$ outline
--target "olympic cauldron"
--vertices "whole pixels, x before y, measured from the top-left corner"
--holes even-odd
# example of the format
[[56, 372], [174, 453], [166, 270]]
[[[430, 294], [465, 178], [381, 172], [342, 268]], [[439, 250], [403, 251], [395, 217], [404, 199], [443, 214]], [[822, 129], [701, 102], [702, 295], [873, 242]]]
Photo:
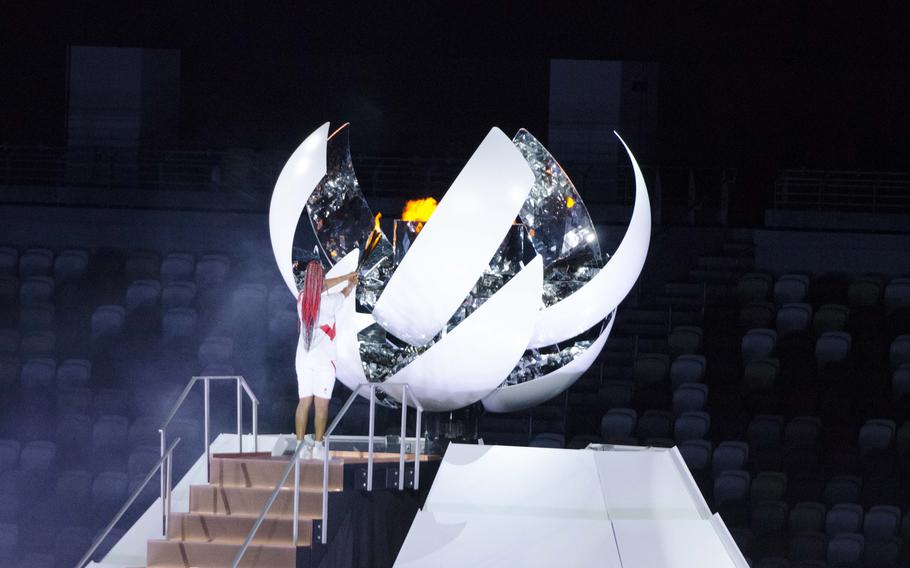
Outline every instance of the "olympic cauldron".
[[[351, 389], [364, 382], [395, 386], [406, 382], [427, 411], [453, 411], [480, 401], [488, 412], [510, 412], [534, 406], [566, 390], [592, 365], [605, 344], [615, 319], [616, 308], [636, 282], [645, 261], [650, 239], [650, 209], [646, 186], [633, 154], [617, 134], [631, 161], [635, 180], [635, 196], [632, 216], [626, 234], [611, 257], [600, 249], [595, 229], [582, 198], [555, 158], [524, 128], [511, 139], [494, 127], [471, 157], [420, 231], [409, 231], [406, 252], [400, 242], [397, 251], [382, 232], [361, 190], [352, 165], [346, 124], [330, 134], [328, 122], [305, 139], [286, 163], [275, 185], [269, 215], [272, 248], [279, 269], [292, 295], [297, 296], [291, 267], [294, 233], [304, 212], [333, 277], [358, 269], [361, 277], [355, 294], [349, 295], [337, 317], [337, 378]], [[377, 398], [394, 405], [402, 392], [400, 387], [379, 388]]]

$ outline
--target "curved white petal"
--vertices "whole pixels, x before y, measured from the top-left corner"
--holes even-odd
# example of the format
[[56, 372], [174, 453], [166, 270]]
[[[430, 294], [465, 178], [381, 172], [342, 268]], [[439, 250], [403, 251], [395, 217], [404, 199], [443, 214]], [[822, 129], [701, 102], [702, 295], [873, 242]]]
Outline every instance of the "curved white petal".
[[[336, 376], [344, 385], [353, 390], [357, 385], [367, 382], [363, 368], [359, 350], [358, 332], [375, 322], [371, 315], [356, 312], [356, 301], [355, 294], [350, 294], [344, 301], [340, 310], [336, 315], [336, 326], [337, 334], [335, 339], [337, 352], [336, 367]], [[353, 249], [340, 260], [326, 273], [326, 277], [335, 277], [350, 273], [356, 269], [359, 258], [360, 249]], [[337, 285], [331, 291], [340, 292], [346, 284], [342, 283]]]
[[279, 176], [272, 194], [269, 210], [269, 229], [273, 253], [280, 272], [292, 295], [296, 298], [297, 292], [292, 270], [292, 251], [295, 232], [300, 217], [312, 192], [326, 174], [326, 154], [329, 123], [325, 123], [306, 138], [289, 158]]
[[[478, 401], [497, 387], [512, 369], [525, 350], [538, 311], [536, 307], [542, 291], [542, 259], [537, 255], [520, 273], [515, 276], [456, 328], [403, 369], [385, 381], [384, 385], [407, 383], [426, 411], [442, 411], [460, 408]], [[401, 388], [384, 388], [392, 398], [400, 399]]]
[[488, 411], [498, 413], [520, 411], [537, 405], [550, 399], [568, 389], [583, 374], [587, 371], [594, 362], [601, 351], [609, 335], [616, 317], [615, 312], [606, 327], [598, 337], [584, 352], [571, 362], [556, 370], [535, 379], [519, 384], [502, 387], [497, 389], [483, 399], [484, 408]]
[[636, 190], [632, 216], [627, 231], [615, 253], [595, 277], [574, 293], [561, 301], [542, 310], [528, 348], [534, 348], [555, 344], [576, 336], [590, 328], [616, 308], [638, 279], [646, 258], [650, 240], [651, 226], [651, 214], [647, 188], [638, 164], [629, 148], [618, 134], [614, 132], [625, 148], [631, 161], [634, 172]]
[[519, 151], [501, 130], [493, 128], [460, 173], [390, 279], [372, 313], [376, 321], [395, 336], [415, 346], [423, 345], [439, 333], [464, 300], [501, 244], [527, 197], [534, 182], [534, 175]]

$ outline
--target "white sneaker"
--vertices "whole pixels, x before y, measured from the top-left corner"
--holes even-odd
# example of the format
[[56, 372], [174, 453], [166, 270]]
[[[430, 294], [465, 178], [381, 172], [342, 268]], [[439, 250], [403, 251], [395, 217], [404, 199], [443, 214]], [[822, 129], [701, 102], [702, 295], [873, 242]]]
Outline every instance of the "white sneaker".
[[298, 455], [300, 460], [307, 460], [312, 458], [313, 445], [307, 444], [307, 440], [303, 440], [301, 443], [303, 446]]
[[323, 442], [315, 442], [311, 450], [311, 458], [314, 459], [322, 460], [324, 456], [325, 451]]

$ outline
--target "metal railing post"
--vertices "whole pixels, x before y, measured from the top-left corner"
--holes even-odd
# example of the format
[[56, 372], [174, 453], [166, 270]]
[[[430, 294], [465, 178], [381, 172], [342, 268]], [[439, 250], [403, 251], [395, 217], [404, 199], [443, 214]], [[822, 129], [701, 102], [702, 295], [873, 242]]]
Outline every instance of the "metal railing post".
[[206, 478], [206, 482], [210, 482], [210, 444], [209, 440], [210, 436], [210, 381], [208, 377], [204, 377], [204, 435]]
[[[166, 497], [166, 486], [163, 474], [160, 478], [160, 495], [162, 507], [162, 532], [165, 537], [167, 533], [168, 513], [168, 508], [165, 501]], [[165, 456], [166, 438], [165, 429], [159, 429], [160, 437], [160, 450], [161, 456]]]
[[258, 400], [252, 399], [252, 419], [253, 449], [254, 453], [258, 452]]
[[[170, 524], [170, 518], [172, 510], [172, 472], [173, 454], [169, 453], [165, 462], [166, 466], [164, 469], [166, 470], [166, 505], [165, 528], [165, 537], [167, 537]], [[162, 477], [165, 477], [164, 472], [162, 472]]]
[[240, 377], [236, 377], [236, 402], [237, 408], [236, 412], [237, 422], [238, 449], [238, 453], [243, 453], [242, 430], [242, 386]]
[[375, 399], [376, 385], [371, 383], [370, 388], [369, 425], [368, 454], [367, 487], [367, 491], [372, 491], [373, 476], [374, 446], [375, 418]]
[[[293, 542], [296, 547], [298, 542], [299, 528], [299, 503], [300, 481], [300, 458], [295, 459], [294, 470], [294, 486], [293, 509]], [[298, 445], [303, 444], [303, 440], [298, 440]]]
[[423, 409], [415, 397], [415, 406], [417, 406], [415, 430], [415, 462], [414, 485], [415, 490], [419, 489], [420, 457], [421, 456], [420, 445], [422, 438], [421, 421]]
[[406, 428], [407, 406], [407, 386], [403, 384], [402, 389], [401, 405], [402, 407], [401, 412], [400, 435], [399, 468], [398, 490], [403, 490], [404, 488], [405, 462]]

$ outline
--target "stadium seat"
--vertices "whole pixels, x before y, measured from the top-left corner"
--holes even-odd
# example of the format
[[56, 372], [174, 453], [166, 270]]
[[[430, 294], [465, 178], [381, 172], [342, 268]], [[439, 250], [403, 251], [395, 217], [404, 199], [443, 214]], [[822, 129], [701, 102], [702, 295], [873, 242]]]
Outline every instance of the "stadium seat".
[[230, 260], [226, 255], [218, 254], [204, 254], [196, 264], [195, 271], [195, 282], [201, 291], [220, 285], [225, 282], [230, 266]]
[[630, 438], [634, 433], [637, 421], [637, 414], [635, 410], [627, 408], [614, 408], [607, 411], [601, 420], [600, 427], [601, 439], [605, 442], [610, 442], [622, 438]]
[[57, 402], [56, 406], [58, 415], [71, 414], [88, 414], [91, 409], [92, 393], [90, 389], [86, 388], [68, 388], [57, 390]]
[[838, 534], [847, 533], [858, 533], [862, 530], [863, 524], [863, 510], [858, 504], [835, 504], [827, 513], [825, 525], [825, 532], [830, 537]]
[[55, 309], [53, 305], [45, 303], [43, 304], [33, 304], [20, 307], [19, 316], [19, 329], [22, 331], [45, 330], [49, 330], [53, 327], [55, 315]]
[[830, 508], [838, 504], [849, 504], [858, 503], [860, 498], [862, 487], [862, 482], [860, 478], [850, 475], [839, 475], [831, 478], [826, 485], [824, 493], [826, 502]]
[[85, 277], [88, 266], [89, 256], [87, 251], [79, 249], [67, 249], [57, 256], [54, 263], [54, 279], [59, 283], [69, 282], [81, 280]]
[[863, 532], [867, 541], [882, 540], [898, 536], [901, 524], [901, 509], [895, 506], [881, 505], [877, 505], [871, 507], [865, 514], [863, 525]]
[[787, 448], [803, 448], [815, 446], [818, 440], [821, 426], [821, 422], [818, 417], [804, 416], [798, 416], [791, 419], [787, 424], [784, 431], [784, 446]]
[[57, 367], [56, 378], [56, 384], [58, 389], [68, 389], [84, 387], [89, 384], [91, 377], [92, 365], [90, 361], [85, 359], [66, 359]]
[[777, 448], [781, 445], [784, 426], [784, 416], [763, 414], [755, 416], [751, 421], [747, 429], [747, 437], [749, 444], [753, 449], [764, 450]]
[[18, 270], [19, 257], [19, 253], [17, 249], [9, 246], [0, 246], [0, 274], [16, 274]]
[[758, 359], [767, 358], [773, 355], [777, 341], [777, 331], [765, 328], [757, 328], [751, 329], [743, 336], [741, 347], [742, 360], [746, 363]]
[[91, 416], [78, 414], [69, 414], [58, 417], [56, 439], [59, 450], [61, 463], [66, 467], [87, 467], [91, 458], [92, 426], [93, 426]]
[[827, 548], [827, 560], [830, 566], [858, 566], [862, 563], [864, 548], [864, 540], [862, 535], [858, 534], [838, 534], [829, 540]]
[[757, 301], [762, 301], [768, 298], [771, 292], [773, 279], [769, 274], [759, 273], [746, 273], [738, 280], [736, 291], [736, 295], [738, 300], [741, 305]]
[[129, 396], [127, 391], [122, 389], [100, 389], [95, 395], [93, 402], [93, 416], [100, 416], [107, 415], [126, 416], [129, 414]]
[[694, 474], [703, 472], [707, 472], [712, 461], [712, 446], [710, 442], [706, 440], [688, 440], [676, 446], [690, 470]]
[[753, 359], [745, 365], [743, 384], [746, 391], [751, 392], [764, 391], [770, 389], [775, 385], [780, 372], [780, 364], [777, 359], [767, 358], [761, 359]]
[[94, 519], [95, 526], [102, 526], [110, 521], [126, 501], [129, 495], [128, 491], [129, 483], [127, 475], [121, 472], [108, 471], [99, 473], [92, 482], [91, 497], [91, 508]]
[[141, 445], [154, 445], [160, 441], [158, 429], [161, 425], [161, 421], [154, 417], [146, 416], [140, 416], [133, 421], [129, 428], [128, 439], [128, 448], [133, 449]]
[[0, 356], [8, 356], [15, 355], [18, 351], [21, 337], [19, 331], [12, 329], [0, 329]]
[[850, 334], [845, 332], [825, 332], [817, 339], [816, 343], [815, 356], [818, 367], [821, 368], [831, 363], [838, 363], [846, 360], [850, 353], [852, 344], [852, 338]]
[[639, 354], [634, 363], [633, 374], [636, 387], [644, 387], [661, 384], [666, 381], [669, 373], [670, 363], [669, 358], [666, 354], [658, 353]]
[[910, 278], [894, 278], [886, 287], [884, 293], [884, 302], [886, 310], [889, 312], [902, 308], [910, 307]]
[[197, 323], [197, 315], [195, 310], [190, 308], [173, 308], [166, 311], [162, 318], [162, 340], [167, 345], [172, 345], [179, 342], [184, 342], [192, 340], [195, 336]]
[[681, 355], [691, 355], [699, 353], [702, 348], [703, 336], [703, 332], [702, 328], [694, 326], [675, 326], [668, 337], [668, 348], [670, 357], [675, 358]]
[[6, 472], [0, 472], [0, 523], [16, 523], [19, 516], [21, 502], [20, 491], [20, 472], [16, 470], [11, 470]]
[[695, 439], [704, 439], [707, 435], [710, 428], [710, 416], [704, 412], [686, 412], [679, 415], [676, 419], [674, 426], [674, 439], [678, 442]]
[[121, 331], [125, 318], [125, 310], [122, 306], [112, 305], [103, 305], [96, 308], [91, 319], [91, 337], [93, 346], [97, 345], [101, 342], [117, 335]]
[[889, 355], [892, 369], [895, 369], [904, 364], [910, 363], [910, 335], [901, 335], [894, 339], [895, 340], [891, 343]]
[[845, 331], [849, 317], [849, 309], [846, 305], [838, 304], [823, 304], [816, 312], [813, 319], [813, 327], [817, 335], [827, 332]]
[[708, 399], [708, 389], [707, 385], [699, 383], [686, 383], [678, 387], [673, 394], [673, 413], [678, 415], [684, 412], [693, 411], [700, 411], [704, 410]]
[[774, 300], [778, 305], [805, 302], [809, 291], [809, 280], [808, 276], [800, 274], [787, 274], [781, 276], [775, 284], [773, 294]]
[[46, 276], [31, 276], [21, 281], [19, 293], [19, 297], [20, 305], [25, 306], [39, 304], [53, 304], [55, 286], [53, 278]]
[[822, 503], [814, 502], [799, 502], [791, 509], [788, 522], [790, 531], [794, 535], [807, 532], [818, 533], [824, 531], [826, 519], [826, 508]]
[[777, 309], [773, 303], [769, 302], [752, 302], [740, 308], [737, 324], [741, 329], [768, 328], [774, 323]]
[[756, 535], [765, 535], [777, 533], [782, 535], [786, 528], [788, 517], [788, 507], [786, 502], [778, 500], [776, 501], [765, 501], [752, 505], [752, 511], [751, 528]]
[[804, 331], [808, 329], [812, 321], [812, 309], [811, 305], [804, 303], [789, 303], [781, 306], [777, 311], [776, 326], [778, 333], [782, 335], [793, 332]]
[[163, 310], [168, 310], [174, 308], [192, 308], [196, 295], [196, 286], [193, 282], [183, 281], [177, 281], [165, 285], [161, 294], [161, 304]]
[[851, 307], [867, 307], [874, 306], [880, 303], [882, 297], [883, 285], [881, 278], [874, 276], [865, 276], [854, 279], [849, 285], [847, 292], [848, 302]]
[[92, 476], [90, 472], [82, 470], [68, 470], [62, 472], [57, 479], [55, 493], [55, 498], [58, 508], [59, 519], [62, 524], [74, 526], [88, 525], [90, 521], [91, 505]]
[[789, 557], [792, 562], [801, 562], [821, 560], [825, 559], [827, 540], [825, 534], [820, 532], [800, 532], [791, 537], [789, 547]]
[[0, 399], [2, 399], [4, 394], [13, 393], [17, 387], [20, 373], [20, 364], [18, 358], [0, 355]]
[[159, 282], [154, 280], [136, 280], [131, 283], [127, 289], [126, 298], [126, 309], [128, 313], [139, 309], [146, 309], [156, 307], [158, 304], [161, 291], [161, 286]]
[[131, 451], [128, 458], [128, 462], [127, 473], [131, 480], [138, 476], [145, 476], [160, 459], [160, 448], [157, 446], [139, 446]]
[[712, 471], [715, 476], [727, 470], [745, 470], [746, 463], [748, 459], [749, 451], [748, 445], [742, 442], [729, 441], [722, 442], [714, 449], [712, 463]]
[[138, 280], [156, 280], [159, 276], [160, 258], [157, 253], [150, 251], [132, 251], [125, 262], [124, 273], [127, 284]]
[[540, 433], [533, 436], [529, 444], [530, 447], [551, 448], [565, 448], [565, 438], [562, 434], [552, 433]]
[[23, 389], [49, 389], [53, 388], [55, 382], [56, 368], [56, 362], [50, 358], [35, 358], [27, 361], [22, 365], [20, 376], [20, 384]]
[[193, 280], [195, 269], [195, 256], [189, 253], [175, 252], [167, 255], [162, 261], [160, 269], [160, 279], [163, 284], [167, 284], [179, 281]]
[[610, 380], [604, 382], [597, 395], [598, 400], [603, 407], [608, 409], [628, 407], [632, 401], [634, 388], [632, 384], [624, 381]]
[[55, 332], [47, 331], [29, 331], [22, 338], [20, 346], [20, 355], [25, 359], [44, 357], [53, 357], [55, 353], [57, 340]]
[[898, 400], [903, 396], [910, 395], [910, 363], [904, 363], [894, 370], [892, 377], [892, 395], [894, 400]]
[[646, 410], [639, 419], [636, 427], [635, 434], [642, 441], [654, 438], [669, 438], [673, 427], [673, 414], [669, 412], [656, 410]]
[[906, 457], [909, 452], [910, 454], [910, 420], [901, 425], [896, 434], [896, 443], [898, 451], [901, 457]]
[[787, 474], [780, 472], [759, 472], [752, 480], [750, 492], [750, 502], [754, 504], [766, 501], [779, 501], [785, 498], [787, 487]]
[[869, 419], [861, 428], [859, 434], [859, 447], [861, 455], [864, 455], [870, 451], [875, 450], [885, 450], [889, 448], [894, 440], [897, 426], [894, 421], [882, 419]]
[[24, 279], [33, 276], [50, 276], [54, 255], [52, 251], [48, 249], [38, 248], [29, 248], [19, 257], [19, 278]]
[[126, 454], [128, 434], [128, 420], [122, 416], [105, 415], [98, 417], [93, 426], [92, 441], [93, 468], [97, 471], [115, 471], [124, 470], [126, 465], [124, 458]]
[[674, 389], [686, 383], [701, 383], [704, 379], [706, 371], [706, 358], [702, 355], [691, 355], [681, 355], [672, 362], [670, 369], [671, 384]]
[[727, 470], [714, 477], [713, 495], [715, 507], [722, 518], [728, 526], [738, 526], [746, 523], [748, 519], [748, 510], [747, 503], [751, 478], [747, 471]]
[[902, 547], [901, 540], [895, 537], [870, 541], [866, 536], [863, 558], [863, 565], [867, 567], [882, 568], [897, 568]]

